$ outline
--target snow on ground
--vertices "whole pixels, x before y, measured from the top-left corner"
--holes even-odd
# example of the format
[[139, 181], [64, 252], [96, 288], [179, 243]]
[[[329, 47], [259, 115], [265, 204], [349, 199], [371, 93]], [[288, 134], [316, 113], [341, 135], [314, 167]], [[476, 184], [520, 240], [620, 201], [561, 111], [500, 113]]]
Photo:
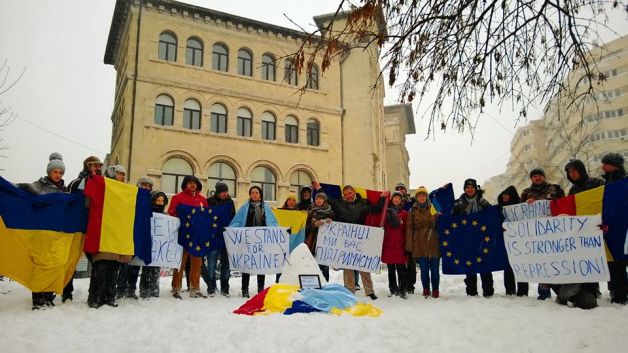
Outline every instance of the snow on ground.
[[[603, 294], [599, 308], [587, 311], [560, 306], [551, 301], [536, 301], [536, 284], [531, 285], [530, 298], [505, 297], [500, 273], [495, 273], [496, 295], [490, 299], [465, 296], [462, 276], [441, 276], [441, 299], [425, 299], [416, 293], [405, 300], [396, 297], [388, 298], [386, 271], [373, 276], [376, 293], [381, 298], [373, 302], [385, 313], [377, 318], [357, 317], [315, 313], [286, 316], [279, 314], [250, 317], [231, 313], [245, 301], [239, 294], [240, 278], [230, 279], [232, 298], [217, 297], [204, 299], [175, 299], [169, 296], [170, 277], [162, 278], [160, 298], [145, 300], [122, 299], [118, 308], [106, 307], [91, 310], [86, 304], [89, 279], [75, 279], [75, 301], [63, 304], [57, 297], [56, 307], [42, 311], [32, 311], [30, 293], [18, 284], [5, 278], [0, 284], [0, 352], [135, 352], [303, 352], [484, 352], [626, 352], [628, 345], [628, 307], [610, 304], [606, 284], [602, 284]], [[342, 271], [332, 271], [332, 281], [342, 284]], [[361, 291], [357, 291], [358, 299], [371, 302]], [[255, 280], [253, 276], [250, 290], [255, 291]], [[275, 276], [267, 276], [267, 283], [273, 280]]]

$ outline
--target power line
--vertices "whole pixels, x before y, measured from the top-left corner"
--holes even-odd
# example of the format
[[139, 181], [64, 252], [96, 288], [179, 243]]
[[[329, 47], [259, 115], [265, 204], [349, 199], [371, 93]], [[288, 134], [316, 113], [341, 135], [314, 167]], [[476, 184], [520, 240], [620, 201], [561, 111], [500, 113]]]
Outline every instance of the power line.
[[68, 142], [72, 143], [79, 146], [91, 151], [94, 152], [104, 155], [106, 155], [108, 152], [99, 151], [99, 150], [93, 148], [71, 139], [57, 133], [49, 129], [32, 122], [17, 115], [14, 117], [33, 126], [39, 129], [49, 133]]

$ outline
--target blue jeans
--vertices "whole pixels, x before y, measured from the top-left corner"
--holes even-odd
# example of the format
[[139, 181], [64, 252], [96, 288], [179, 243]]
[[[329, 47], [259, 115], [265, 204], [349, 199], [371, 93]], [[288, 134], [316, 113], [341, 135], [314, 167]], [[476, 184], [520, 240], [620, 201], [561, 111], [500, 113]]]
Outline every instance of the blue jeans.
[[210, 251], [207, 255], [207, 276], [206, 281], [208, 285], [208, 291], [214, 291], [217, 289], [216, 282], [216, 272], [217, 262], [220, 257], [220, 288], [221, 292], [228, 293], [229, 291], [229, 286], [230, 270], [228, 256], [226, 249], [221, 249], [219, 250], [214, 250]]
[[420, 269], [421, 279], [422, 285], [424, 290], [430, 291], [430, 279], [431, 281], [431, 291], [439, 291], [439, 284], [440, 276], [439, 272], [440, 262], [440, 258], [428, 257], [419, 257], [417, 260]]

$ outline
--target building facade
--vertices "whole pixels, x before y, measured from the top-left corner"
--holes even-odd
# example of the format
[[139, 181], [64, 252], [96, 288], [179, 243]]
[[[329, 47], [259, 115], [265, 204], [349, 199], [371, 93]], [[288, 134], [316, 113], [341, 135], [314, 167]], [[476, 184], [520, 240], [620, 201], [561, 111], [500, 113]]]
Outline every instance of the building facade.
[[[210, 191], [218, 180], [225, 180], [237, 201], [247, 200], [250, 185], [261, 186], [267, 201], [282, 203], [288, 192], [298, 190], [315, 179], [327, 183], [356, 185], [381, 190], [386, 186], [386, 151], [384, 139], [383, 86], [373, 87], [380, 70], [378, 49], [348, 51], [322, 73], [319, 56], [311, 68], [300, 73], [295, 70], [291, 55], [301, 47], [306, 33], [175, 1], [118, 0], [114, 12], [104, 62], [115, 67], [117, 73], [115, 103], [112, 115], [112, 140], [108, 163], [125, 165], [131, 181], [145, 174], [156, 180], [156, 186], [169, 194], [178, 193], [183, 176], [194, 173], [204, 183], [204, 191]], [[317, 24], [323, 25], [330, 15], [316, 17]]]

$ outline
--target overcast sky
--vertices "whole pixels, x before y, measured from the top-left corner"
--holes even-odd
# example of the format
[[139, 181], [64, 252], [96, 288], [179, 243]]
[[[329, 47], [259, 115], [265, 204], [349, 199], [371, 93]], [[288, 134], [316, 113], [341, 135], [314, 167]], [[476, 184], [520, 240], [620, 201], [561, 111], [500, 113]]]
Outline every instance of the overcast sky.
[[[10, 68], [9, 81], [16, 78], [25, 68], [24, 75], [12, 89], [0, 97], [0, 105], [11, 108], [17, 116], [14, 122], [0, 132], [0, 146], [9, 146], [8, 150], [0, 151], [7, 158], [0, 158], [0, 175], [13, 182], [33, 181], [44, 175], [50, 152], [57, 151], [63, 155], [66, 166], [66, 183], [76, 177], [86, 156], [94, 154], [103, 159], [110, 148], [112, 107], [115, 84], [115, 69], [102, 63], [115, 0], [27, 0], [13, 1], [3, 0], [0, 15], [0, 65], [5, 59]], [[417, 133], [407, 136], [407, 147], [410, 154], [411, 188], [424, 185], [431, 189], [452, 180], [457, 194], [461, 192], [463, 179], [474, 176], [480, 182], [503, 172], [510, 155], [509, 144], [516, 128], [516, 113], [492, 109], [482, 117], [473, 142], [470, 135], [449, 131], [445, 134], [438, 132], [434, 139], [424, 140], [427, 132], [427, 121], [421, 120], [415, 112]], [[285, 16], [306, 28], [314, 28], [312, 16], [335, 11], [338, 0], [300, 1], [268, 1], [232, 0], [226, 1], [188, 0], [189, 3], [290, 28], [297, 28]], [[388, 88], [385, 104], [396, 104], [396, 94]], [[628, 30], [625, 20], [620, 27], [624, 34]], [[541, 118], [537, 109], [529, 118]]]

